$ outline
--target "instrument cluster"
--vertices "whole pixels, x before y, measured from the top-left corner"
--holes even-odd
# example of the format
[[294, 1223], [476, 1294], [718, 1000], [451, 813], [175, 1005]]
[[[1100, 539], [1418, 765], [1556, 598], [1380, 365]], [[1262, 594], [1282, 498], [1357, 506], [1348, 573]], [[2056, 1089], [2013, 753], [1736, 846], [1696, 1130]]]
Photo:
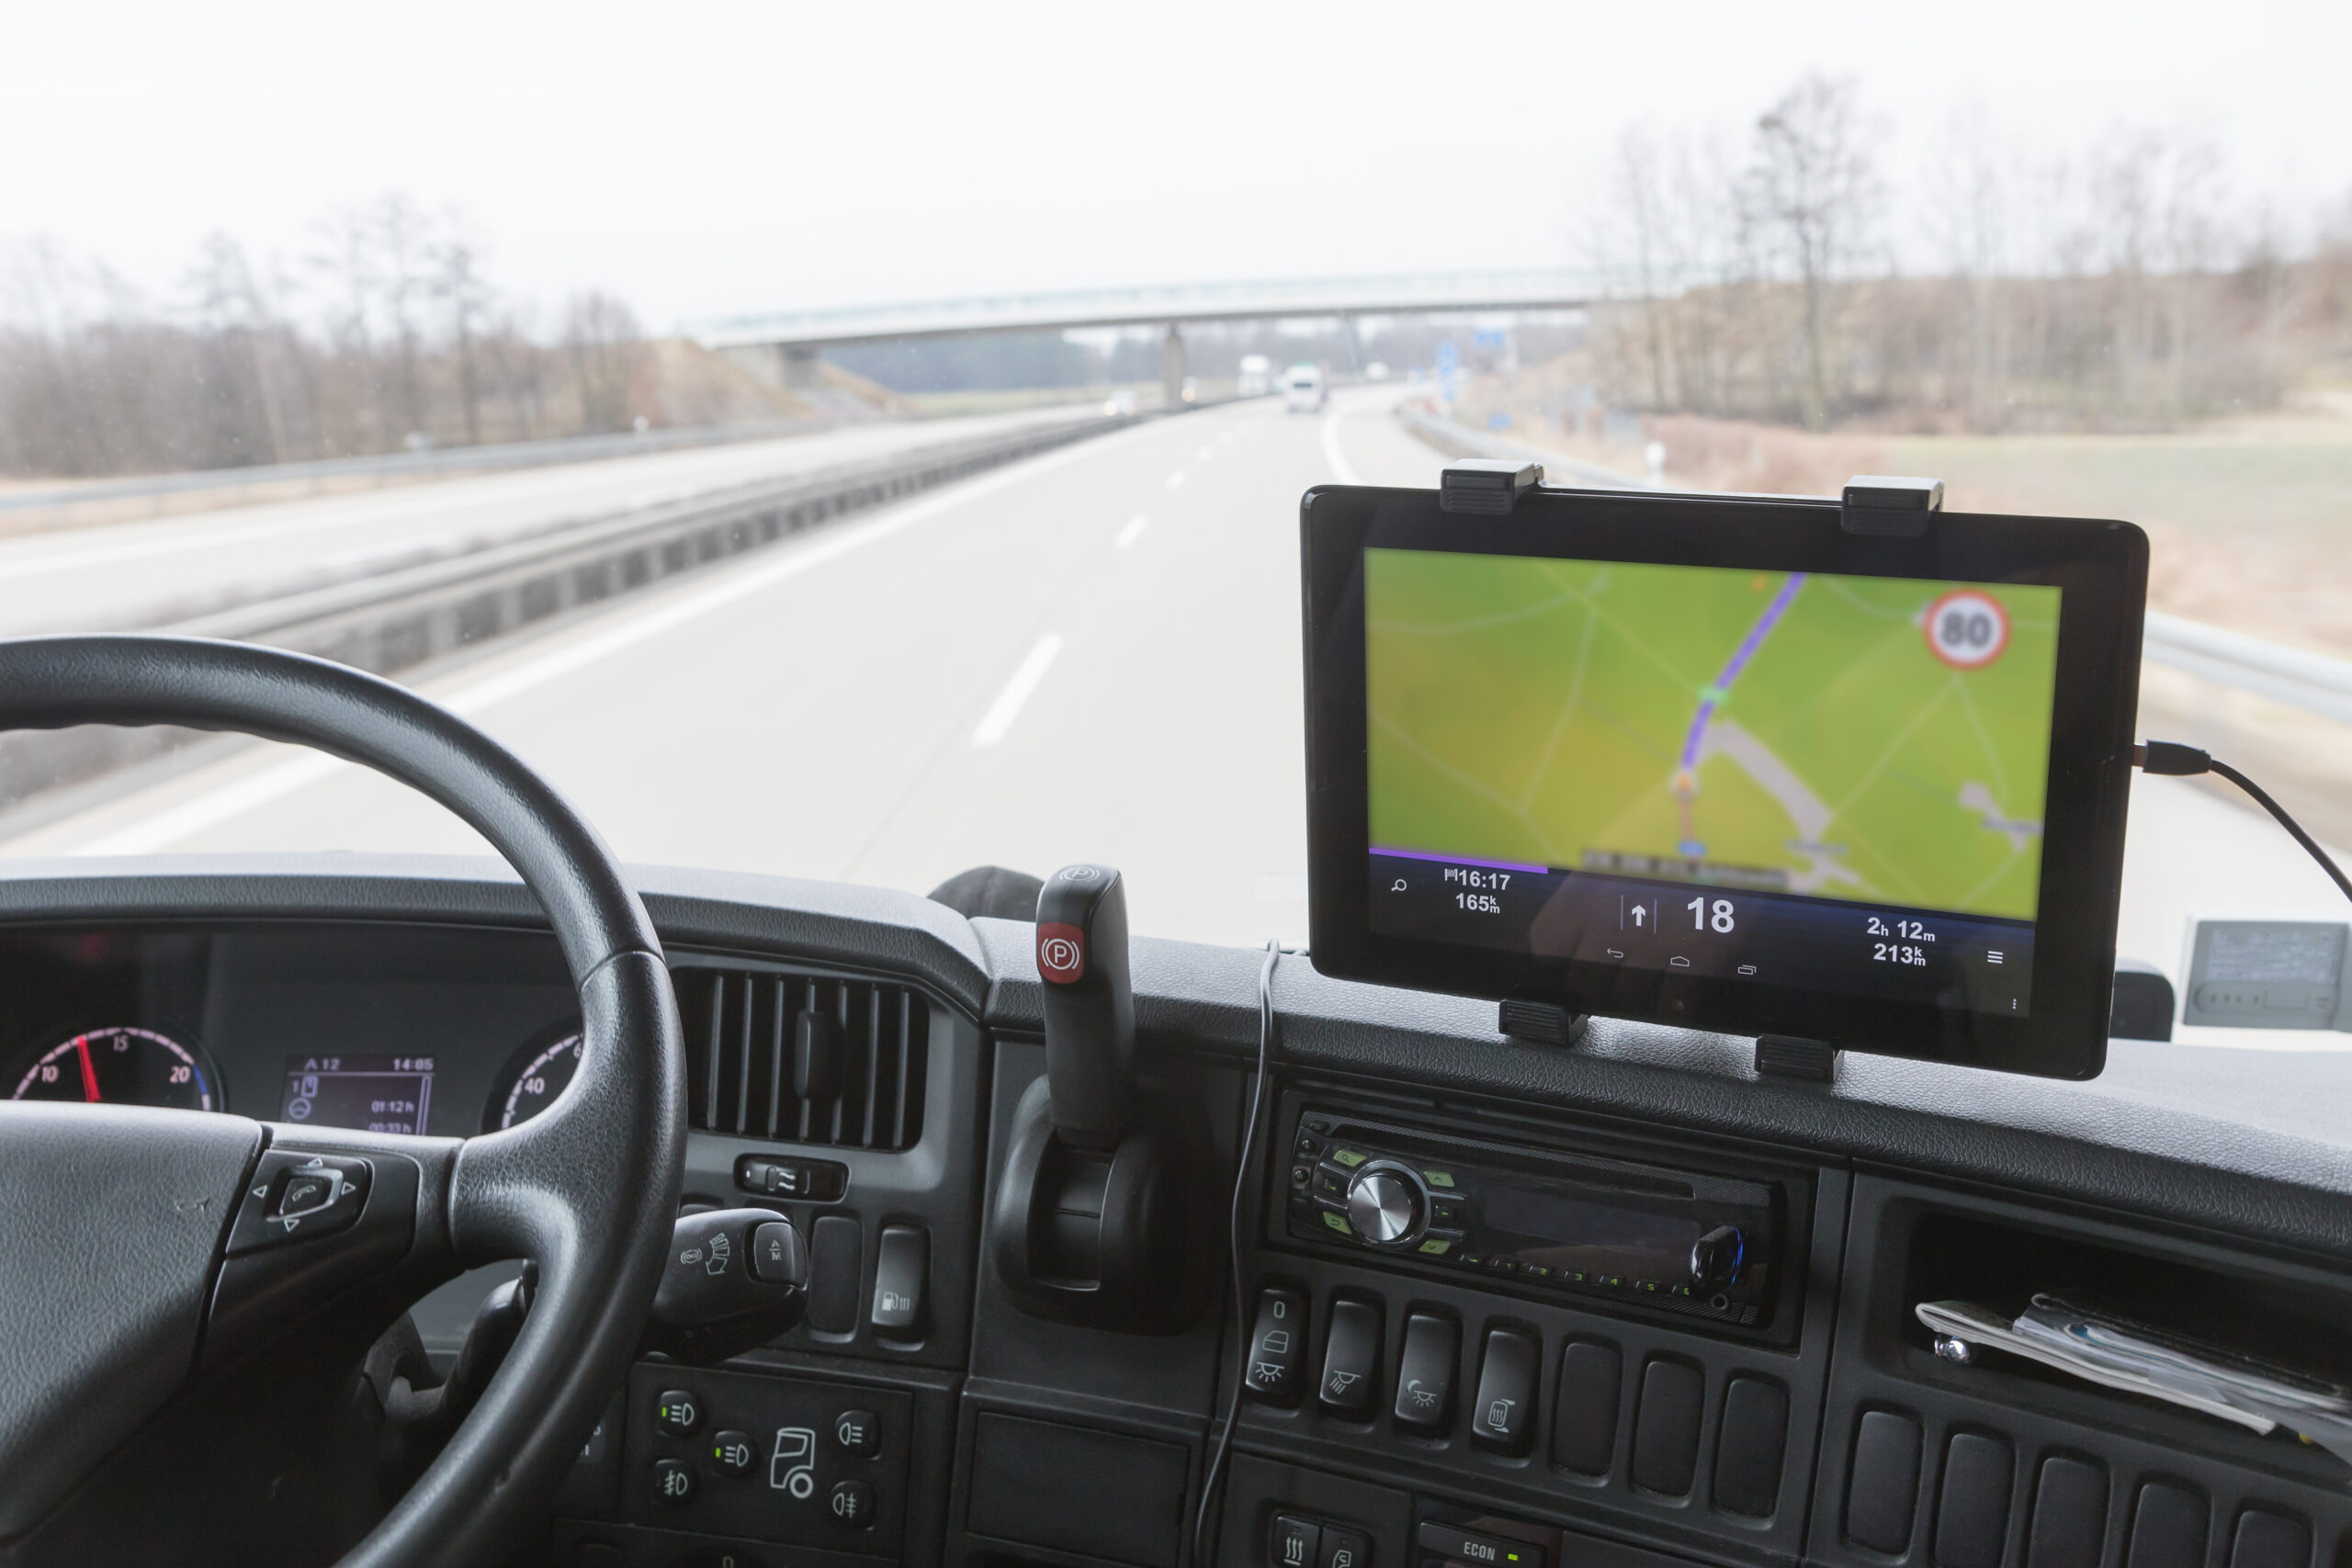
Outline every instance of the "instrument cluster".
[[461, 1135], [513, 1128], [542, 1111], [569, 1086], [583, 1048], [572, 995], [548, 938], [520, 931], [481, 934], [345, 925], [339, 928], [180, 930], [116, 929], [61, 933], [0, 932], [0, 1092], [18, 1100], [139, 1105], [391, 1133]]

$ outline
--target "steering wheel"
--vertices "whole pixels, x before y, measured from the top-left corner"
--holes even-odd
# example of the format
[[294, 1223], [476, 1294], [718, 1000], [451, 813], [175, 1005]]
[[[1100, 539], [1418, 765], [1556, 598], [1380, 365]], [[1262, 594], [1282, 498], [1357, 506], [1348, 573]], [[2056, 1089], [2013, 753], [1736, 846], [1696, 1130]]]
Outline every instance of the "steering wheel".
[[[0, 728], [167, 725], [241, 732], [321, 748], [413, 786], [468, 821], [515, 868], [546, 913], [578, 994], [585, 1042], [572, 1083], [545, 1112], [518, 1127], [464, 1140], [274, 1124], [213, 1112], [0, 1100], [0, 1562], [113, 1561], [135, 1540], [138, 1560], [214, 1559], [261, 1514], [279, 1519], [272, 1559], [334, 1556], [366, 1568], [496, 1562], [571, 1465], [636, 1351], [675, 1220], [684, 1147], [684, 1064], [674, 998], [655, 931], [605, 844], [543, 779], [472, 726], [404, 688], [345, 666], [248, 644], [108, 635], [0, 641]], [[537, 1265], [537, 1286], [522, 1332], [475, 1407], [418, 1482], [383, 1516], [320, 1501], [307, 1478], [327, 1413], [281, 1408], [299, 1394], [349, 1389], [357, 1356], [423, 1290], [476, 1264], [520, 1257]]]

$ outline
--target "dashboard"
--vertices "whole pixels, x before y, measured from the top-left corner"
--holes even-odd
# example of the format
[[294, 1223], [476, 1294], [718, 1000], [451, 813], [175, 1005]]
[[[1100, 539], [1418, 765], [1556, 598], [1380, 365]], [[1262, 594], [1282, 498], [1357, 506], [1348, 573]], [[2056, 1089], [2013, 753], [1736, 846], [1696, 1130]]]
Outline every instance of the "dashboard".
[[[2352, 1467], [2324, 1450], [1996, 1356], [1951, 1359], [1913, 1308], [1960, 1296], [2016, 1312], [2036, 1292], [2097, 1291], [2342, 1380], [2352, 1371], [2352, 1159], [2336, 1057], [2117, 1042], [2101, 1078], [2065, 1084], [1848, 1054], [1826, 1085], [1758, 1074], [1753, 1042], [1649, 1025], [1597, 1023], [1571, 1046], [1501, 1033], [1493, 1005], [1332, 980], [1286, 955], [1272, 982], [1279, 1027], [1249, 1162], [1260, 953], [1136, 939], [1132, 960], [1143, 1080], [1197, 1116], [1217, 1224], [1240, 1177], [1237, 1274], [1191, 1322], [1151, 1335], [1053, 1318], [1011, 1289], [988, 1236], [1023, 1111], [1046, 1068], [1034, 931], [892, 892], [730, 874], [646, 870], [637, 875], [669, 953], [689, 1051], [688, 1204], [770, 1207], [800, 1228], [812, 1261], [808, 1315], [789, 1334], [712, 1369], [643, 1359], [612, 1397], [526, 1561], [585, 1568], [871, 1563], [1260, 1568], [1666, 1568], [1669, 1563], [2258, 1568], [2352, 1563]], [[527, 1115], [560, 1090], [578, 1024], [560, 961], [520, 885], [490, 862], [340, 857], [19, 863], [0, 871], [0, 1090], [208, 1107], [273, 1121], [470, 1134]], [[511, 1269], [466, 1276], [418, 1307], [417, 1326], [446, 1368], [478, 1303]], [[1216, 1505], [1196, 1555], [1193, 1524], [1228, 1412]]]

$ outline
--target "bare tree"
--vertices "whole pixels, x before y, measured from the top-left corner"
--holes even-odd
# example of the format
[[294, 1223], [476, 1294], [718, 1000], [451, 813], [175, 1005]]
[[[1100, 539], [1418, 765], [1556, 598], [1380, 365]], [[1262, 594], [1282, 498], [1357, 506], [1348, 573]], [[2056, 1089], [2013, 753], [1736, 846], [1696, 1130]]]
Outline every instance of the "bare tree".
[[1859, 258], [1874, 233], [1883, 197], [1863, 141], [1853, 83], [1807, 75], [1759, 118], [1755, 129], [1751, 161], [1741, 187], [1744, 224], [1760, 245], [1802, 287], [1801, 400], [1804, 421], [1810, 429], [1826, 428], [1830, 407], [1827, 355], [1829, 292], [1842, 273]]
[[444, 311], [450, 352], [454, 359], [466, 439], [469, 444], [481, 441], [480, 329], [494, 302], [494, 295], [481, 273], [482, 244], [460, 214], [450, 213], [432, 251], [434, 293]]

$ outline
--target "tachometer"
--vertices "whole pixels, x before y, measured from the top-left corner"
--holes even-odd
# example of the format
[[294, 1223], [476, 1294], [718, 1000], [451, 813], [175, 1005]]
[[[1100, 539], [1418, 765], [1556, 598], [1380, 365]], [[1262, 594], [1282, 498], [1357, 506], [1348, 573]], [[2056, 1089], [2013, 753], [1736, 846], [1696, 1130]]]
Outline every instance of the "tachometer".
[[12, 1091], [14, 1099], [124, 1103], [208, 1111], [220, 1108], [217, 1075], [200, 1052], [155, 1031], [130, 1026], [107, 1026], [75, 1034], [38, 1055]]
[[483, 1131], [492, 1132], [526, 1122], [551, 1104], [571, 1079], [579, 1063], [583, 1036], [573, 1031], [548, 1043], [526, 1045], [515, 1055], [500, 1078], [484, 1113]]

